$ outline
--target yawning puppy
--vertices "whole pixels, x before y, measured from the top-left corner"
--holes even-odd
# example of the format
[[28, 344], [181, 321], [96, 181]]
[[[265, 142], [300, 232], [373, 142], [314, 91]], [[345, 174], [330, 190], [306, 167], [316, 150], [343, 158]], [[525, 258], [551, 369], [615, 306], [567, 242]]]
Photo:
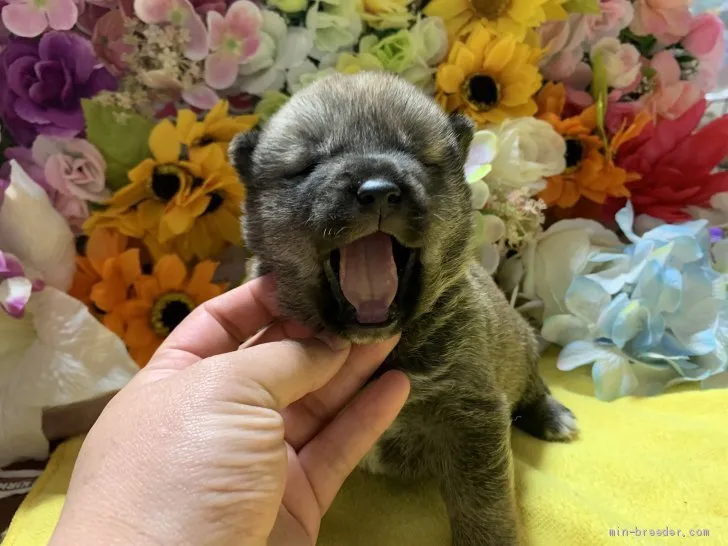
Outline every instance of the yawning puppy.
[[310, 86], [297, 94], [271, 119], [263, 132], [241, 134], [231, 144], [231, 158], [248, 186], [243, 233], [258, 262], [257, 274], [276, 273], [281, 311], [311, 326], [328, 329], [359, 343], [379, 341], [401, 331], [401, 341], [382, 369], [401, 368], [411, 377], [412, 393], [400, 416], [363, 463], [367, 469], [413, 479], [431, 475], [439, 480], [449, 513], [454, 546], [494, 544], [500, 546], [518, 543], [517, 517], [511, 473], [509, 443], [511, 421], [530, 434], [549, 440], [567, 440], [577, 431], [573, 414], [553, 398], [537, 372], [537, 343], [533, 332], [476, 261], [472, 245], [471, 195], [462, 170], [474, 128], [464, 116], [447, 116], [432, 99], [398, 77], [381, 73], [362, 73], [352, 76], [332, 76]]

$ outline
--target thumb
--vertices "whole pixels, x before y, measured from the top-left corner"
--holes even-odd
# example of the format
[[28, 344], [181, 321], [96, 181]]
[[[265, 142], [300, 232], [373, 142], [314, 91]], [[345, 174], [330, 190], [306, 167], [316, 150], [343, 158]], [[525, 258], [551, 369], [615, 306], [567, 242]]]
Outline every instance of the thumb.
[[216, 387], [216, 396], [240, 403], [247, 403], [279, 411], [308, 394], [326, 385], [344, 365], [351, 351], [351, 344], [347, 341], [327, 333], [301, 341], [288, 339], [254, 346], [206, 359], [187, 369], [191, 372], [202, 374]]

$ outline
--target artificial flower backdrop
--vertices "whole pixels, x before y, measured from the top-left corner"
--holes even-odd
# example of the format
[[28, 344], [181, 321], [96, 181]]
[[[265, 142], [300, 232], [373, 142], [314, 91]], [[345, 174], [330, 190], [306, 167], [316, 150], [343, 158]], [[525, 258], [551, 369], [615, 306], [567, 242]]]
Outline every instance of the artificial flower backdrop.
[[[246, 255], [242, 247], [239, 217], [246, 192], [225, 155], [232, 136], [263, 124], [294, 93], [328, 74], [380, 69], [396, 73], [431, 94], [446, 111], [465, 113], [478, 123], [464, 175], [471, 186], [479, 257], [514, 304], [534, 321], [546, 340], [564, 346], [559, 364], [563, 371], [591, 364], [597, 397], [607, 401], [630, 394], [655, 394], [680, 381], [701, 381], [707, 386], [728, 385], [728, 304], [726, 298], [728, 247], [722, 228], [728, 224], [728, 174], [716, 168], [728, 154], [728, 117], [701, 124], [707, 107], [706, 94], [716, 87], [725, 49], [723, 24], [715, 14], [694, 14], [686, 0], [150, 0], [0, 0], [0, 116], [4, 162], [0, 171], [0, 404], [21, 404], [9, 389], [44, 373], [35, 360], [42, 353], [51, 365], [95, 367], [101, 339], [118, 364], [111, 386], [122, 384], [133, 366], [144, 366], [163, 339], [193, 308], [244, 280]], [[23, 437], [18, 424], [0, 421], [0, 437]], [[50, 404], [46, 390], [33, 400], [37, 407]], [[66, 400], [95, 394], [83, 389]]]

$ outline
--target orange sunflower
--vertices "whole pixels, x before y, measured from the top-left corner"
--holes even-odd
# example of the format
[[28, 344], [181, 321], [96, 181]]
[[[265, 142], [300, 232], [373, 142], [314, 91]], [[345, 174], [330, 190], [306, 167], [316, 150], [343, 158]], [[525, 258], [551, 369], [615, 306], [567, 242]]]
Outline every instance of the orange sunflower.
[[592, 106], [586, 109], [578, 116], [562, 119], [565, 102], [565, 90], [562, 84], [547, 83], [537, 96], [538, 110], [537, 118], [547, 121], [566, 140], [566, 168], [563, 173], [548, 178], [546, 187], [539, 196], [549, 206], [557, 206], [563, 208], [573, 207], [582, 197], [602, 205], [608, 197], [628, 197], [630, 193], [627, 184], [640, 178], [638, 174], [628, 172], [614, 164], [613, 156], [622, 144], [638, 135], [651, 118], [646, 114], [640, 114], [629, 127], [623, 127], [611, 140], [607, 149], [597, 132], [597, 120], [596, 107]]
[[118, 307], [124, 322], [123, 338], [132, 357], [140, 367], [146, 365], [161, 343], [178, 324], [196, 307], [206, 301], [221, 294], [227, 287], [212, 282], [218, 263], [209, 261], [201, 262], [189, 273], [181, 259], [174, 255], [165, 255], [155, 265], [152, 274], [139, 276], [134, 284], [134, 296]]

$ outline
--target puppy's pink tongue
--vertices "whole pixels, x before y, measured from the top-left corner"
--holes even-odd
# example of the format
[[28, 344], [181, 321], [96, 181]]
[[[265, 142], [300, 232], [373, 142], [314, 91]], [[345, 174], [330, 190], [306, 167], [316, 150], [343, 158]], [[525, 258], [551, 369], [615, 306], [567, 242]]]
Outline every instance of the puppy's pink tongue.
[[387, 234], [377, 233], [358, 240], [340, 249], [340, 283], [343, 294], [356, 310], [358, 321], [363, 324], [377, 324], [387, 320], [390, 306], [396, 296], [398, 285], [398, 277], [392, 249], [392, 240]]

